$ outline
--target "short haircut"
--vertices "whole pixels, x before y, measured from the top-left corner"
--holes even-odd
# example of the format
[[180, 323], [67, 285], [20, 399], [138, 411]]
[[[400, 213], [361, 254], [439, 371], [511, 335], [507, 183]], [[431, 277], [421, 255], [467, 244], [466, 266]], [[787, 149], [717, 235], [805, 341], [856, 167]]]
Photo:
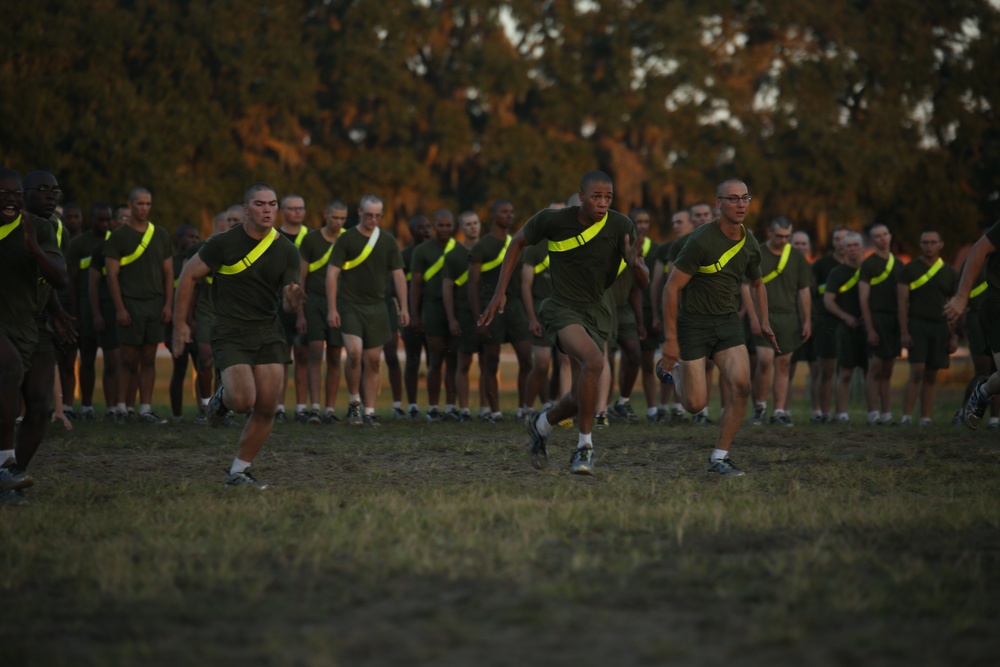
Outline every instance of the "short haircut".
[[876, 229], [880, 228], [884, 228], [891, 233], [891, 231], [886, 223], [880, 222], [876, 222], [871, 225], [868, 232], [870, 236]]
[[440, 219], [446, 219], [454, 223], [454, 218], [452, 213], [449, 209], [443, 208], [437, 210], [434, 214], [434, 221], [436, 222]]
[[696, 207], [704, 206], [709, 208], [711, 211], [712, 206], [705, 201], [700, 200], [693, 203], [689, 206], [687, 210], [688, 210], [689, 214], [693, 213], [693, 209]]
[[629, 213], [629, 217], [634, 220], [636, 216], [641, 214], [645, 214], [649, 215], [649, 211], [647, 209], [640, 207], [633, 207]]
[[581, 202], [579, 193], [574, 193], [567, 199], [567, 206], [570, 207], [576, 206], [580, 206]]
[[423, 215], [412, 216], [408, 221], [408, 227], [412, 234], [418, 225], [424, 223], [430, 223], [427, 217]]
[[21, 178], [17, 171], [11, 168], [7, 167], [0, 167], [0, 178], [12, 178], [16, 179], [20, 184]]
[[603, 171], [594, 170], [585, 173], [581, 179], [580, 186], [580, 192], [584, 192], [590, 184], [613, 184], [611, 177]]
[[150, 191], [146, 188], [141, 186], [136, 186], [129, 191], [128, 198], [128, 202], [135, 202], [137, 197], [143, 194], [152, 196]]
[[338, 199], [329, 201], [325, 207], [325, 211], [328, 213], [333, 210], [347, 211], [348, 207], [346, 203]]
[[726, 187], [731, 184], [740, 184], [746, 186], [746, 183], [740, 179], [734, 178], [729, 178], [718, 184], [716, 191], [716, 197], [721, 198]]
[[380, 204], [384, 205], [383, 201], [380, 198], [373, 194], [365, 194], [361, 199], [359, 205], [359, 210], [363, 210], [366, 204]]
[[849, 231], [844, 237], [843, 242], [846, 244], [850, 238], [852, 240], [856, 240], [860, 245], [864, 246], [864, 239], [861, 233], [854, 231]]
[[831, 231], [831, 236], [836, 234], [840, 232], [847, 232], [851, 231], [848, 227], [841, 225], [833, 228], [832, 233]]
[[244, 193], [244, 204], [249, 204], [251, 200], [257, 192], [264, 191], [269, 191], [273, 193], [275, 192], [274, 188], [269, 184], [262, 182], [256, 182], [247, 187]]
[[475, 218], [478, 222], [478, 214], [471, 210], [467, 210], [462, 212], [459, 216], [459, 224], [463, 223], [470, 218]]
[[943, 240], [943, 237], [939, 230], [935, 228], [924, 228], [919, 235], [923, 236], [925, 234], [936, 234], [939, 240]]
[[504, 199], [498, 199], [493, 202], [490, 208], [490, 213], [494, 214], [498, 211], [500, 207], [505, 205], [509, 205], [512, 203], [508, 200]]
[[795, 235], [801, 234], [805, 236], [810, 243], [811, 244], [812, 243], [812, 239], [811, 235], [808, 231], [803, 229], [798, 229], [800, 230], [796, 230], [793, 234], [793, 239]]
[[288, 200], [293, 199], [300, 199], [304, 202], [304, 198], [296, 194], [292, 193], [284, 196], [280, 201], [279, 208], [284, 209]]
[[224, 225], [228, 220], [228, 209], [219, 213], [214, 217], [213, 224], [214, 230], [218, 231], [222, 225]]
[[114, 207], [113, 212], [113, 218], [117, 218], [123, 210], [126, 211], [130, 211], [130, 207], [125, 204], [119, 204]]
[[791, 219], [786, 216], [780, 215], [773, 218], [770, 223], [769, 227], [772, 229], [780, 228], [781, 229], [790, 229], [793, 227], [793, 223]]
[[177, 227], [175, 231], [175, 238], [178, 239], [184, 234], [192, 230], [198, 232], [197, 228], [193, 225], [188, 223], [183, 223]]
[[111, 205], [106, 202], [100, 201], [96, 201], [91, 204], [90, 211], [91, 216], [95, 215], [97, 211], [103, 210], [107, 210], [111, 211], [112, 209]]
[[[49, 172], [40, 170], [29, 172], [22, 180], [22, 184], [23, 188], [27, 189], [35, 187], [35, 184], [47, 177], [51, 178], [55, 182], [56, 180], [55, 176]], [[67, 207], [64, 205], [63, 210]]]

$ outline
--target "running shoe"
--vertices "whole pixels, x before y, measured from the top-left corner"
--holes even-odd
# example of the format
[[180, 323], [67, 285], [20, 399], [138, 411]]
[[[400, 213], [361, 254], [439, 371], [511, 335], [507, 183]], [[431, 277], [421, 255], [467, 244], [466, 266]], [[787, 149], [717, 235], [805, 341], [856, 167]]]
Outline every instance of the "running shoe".
[[538, 430], [535, 416], [529, 415], [524, 421], [531, 440], [528, 447], [530, 459], [533, 467], [540, 470], [547, 468], [547, 436], [543, 436]]
[[348, 408], [347, 415], [349, 425], [356, 426], [361, 425], [365, 422], [362, 416], [361, 405], [360, 403], [351, 403]]
[[373, 427], [379, 427], [380, 425], [377, 415], [373, 414], [365, 414], [362, 419], [363, 425]]
[[610, 421], [607, 415], [603, 412], [595, 415], [594, 422], [595, 426], [605, 428], [610, 426]]
[[765, 423], [766, 413], [766, 409], [760, 408], [755, 408], [752, 415], [751, 422], [752, 425], [757, 426], [763, 425]]
[[7, 491], [24, 489], [33, 486], [33, 480], [27, 472], [10, 459], [9, 462], [0, 468], [0, 490]]
[[770, 424], [788, 427], [792, 427], [794, 425], [790, 416], [785, 413], [771, 415]]
[[593, 474], [593, 447], [576, 448], [571, 456], [570, 467], [571, 474], [584, 474], [588, 475]]
[[746, 474], [737, 468], [730, 458], [727, 457], [723, 459], [710, 460], [707, 471], [718, 474], [722, 476], [742, 476]]
[[990, 399], [986, 397], [983, 388], [989, 378], [985, 376], [979, 376], [976, 380], [969, 399], [965, 406], [963, 417], [963, 421], [968, 428], [972, 430], [977, 430], [990, 403]]
[[268, 484], [260, 482], [253, 476], [251, 467], [241, 472], [228, 474], [223, 485], [227, 488], [251, 488], [259, 490], [263, 490], [268, 488]]

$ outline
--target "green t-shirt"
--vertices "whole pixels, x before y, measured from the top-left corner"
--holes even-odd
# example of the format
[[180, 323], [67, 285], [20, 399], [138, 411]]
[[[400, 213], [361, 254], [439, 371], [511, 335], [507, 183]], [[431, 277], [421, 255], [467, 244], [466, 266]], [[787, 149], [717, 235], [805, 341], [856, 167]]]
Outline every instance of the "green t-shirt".
[[[812, 285], [810, 266], [804, 255], [797, 249], [791, 248], [787, 262], [781, 273], [765, 284], [769, 313], [797, 313], [798, 293], [801, 289], [807, 289]], [[761, 248], [760, 273], [764, 278], [777, 268], [780, 262], [781, 254], [776, 255], [768, 249], [766, 244]]]
[[[470, 310], [468, 291], [467, 274], [469, 266], [469, 249], [460, 243], [446, 256], [444, 270], [445, 276], [455, 283], [453, 287], [454, 305], [456, 312]], [[464, 277], [464, 282], [460, 285], [456, 282]]]
[[[148, 245], [139, 258], [119, 269], [119, 284], [123, 297], [135, 300], [164, 298], [164, 283], [163, 262], [172, 256], [172, 249], [169, 235], [165, 228], [156, 225]], [[146, 231], [140, 232], [127, 225], [122, 225], [111, 234], [104, 247], [104, 258], [120, 260], [136, 251]]]
[[985, 264], [986, 268], [986, 281], [989, 286], [988, 291], [993, 298], [1000, 298], [1000, 219], [986, 231], [985, 235], [997, 250], [988, 256]]
[[823, 300], [823, 296], [826, 290], [828, 277], [831, 271], [842, 264], [831, 254], [822, 257], [814, 262], [812, 266], [814, 279], [814, 292], [813, 297], [814, 309], [814, 313], [821, 316], [838, 319], [827, 311], [822, 304]]
[[656, 258], [657, 258], [661, 248], [659, 244], [653, 242], [647, 237], [644, 241], [643, 252], [643, 256], [645, 264], [650, 273], [650, 283], [641, 292], [641, 301], [643, 311], [651, 311], [651, 291]]
[[[958, 275], [954, 268], [945, 262], [935, 275], [920, 287], [910, 290], [908, 314], [910, 318], [916, 318], [936, 322], [947, 322], [943, 311], [946, 301], [955, 294], [958, 284]], [[904, 284], [908, 285], [925, 275], [932, 268], [921, 259], [917, 258], [906, 265], [900, 273], [898, 279], [898, 284]]]
[[552, 295], [551, 274], [548, 266], [545, 262], [549, 255], [547, 241], [543, 241], [526, 248], [522, 254], [522, 265], [532, 267], [534, 274], [531, 293], [536, 309], [541, 302]]
[[[442, 301], [442, 286], [444, 275], [444, 261], [443, 256], [445, 252], [446, 246], [442, 246], [433, 238], [419, 245], [412, 254], [410, 271], [411, 275], [422, 274], [421, 296], [422, 302], [435, 301]], [[458, 242], [452, 239], [450, 243], [451, 247], [449, 254], [459, 247]], [[433, 274], [428, 278], [428, 274], [433, 268]]]
[[667, 245], [667, 250], [665, 251], [666, 261], [664, 261], [664, 265], [666, 266], [671, 263], [676, 263], [677, 259], [682, 251], [691, 235], [690, 233], [676, 239]]
[[[35, 315], [40, 326], [44, 326], [48, 318], [47, 313], [47, 304], [53, 292], [53, 286], [39, 276], [38, 285], [37, 307]], [[64, 227], [62, 229], [62, 234], [58, 233], [62, 224], [57, 215], [53, 214], [47, 221], [55, 237], [58, 251], [60, 255], [65, 256], [69, 241], [69, 236]], [[66, 308], [64, 302], [62, 307]]]
[[626, 269], [618, 274], [610, 290], [613, 296], [613, 307], [620, 308], [630, 307], [629, 296], [634, 283], [634, 276], [632, 271]]
[[5, 231], [9, 231], [0, 241], [0, 284], [4, 285], [0, 293], [0, 325], [8, 325], [12, 327], [30, 327], [39, 308], [39, 280], [41, 276], [38, 265], [25, 247], [24, 234], [24, 225], [30, 224], [34, 227], [38, 243], [44, 253], [61, 253], [57, 244], [55, 230], [50, 222], [33, 215], [23, 210], [19, 219], [5, 225], [0, 225], [0, 236]]
[[[584, 244], [568, 250], [555, 252], [550, 250], [549, 255], [553, 297], [564, 303], [594, 304], [600, 300], [616, 279], [619, 267], [627, 252], [625, 237], [636, 238], [635, 224], [626, 216], [614, 210], [609, 210], [603, 228], [590, 240]], [[546, 209], [539, 212], [526, 223], [523, 229], [524, 238], [532, 245], [545, 241], [562, 242], [575, 238], [589, 228], [582, 225], [578, 218], [579, 205], [560, 209]]]
[[[853, 280], [859, 269], [855, 269], [846, 264], [839, 264], [826, 277], [826, 293], [835, 293], [837, 305], [847, 313], [857, 318], [861, 317], [860, 300], [858, 286], [858, 281]], [[841, 287], [845, 287], [851, 284], [846, 290], [841, 291]]]
[[75, 269], [77, 273], [76, 284], [72, 286], [76, 293], [81, 313], [90, 311], [89, 298], [89, 272], [93, 259], [94, 249], [100, 246], [103, 242], [103, 236], [96, 236], [90, 232], [85, 232], [72, 240], [67, 248], [66, 257], [66, 264], [68, 269]]
[[360, 233], [358, 226], [340, 234], [331, 255], [330, 264], [342, 269], [338, 277], [337, 298], [346, 302], [361, 305], [370, 305], [383, 302], [385, 298], [388, 272], [403, 268], [403, 261], [395, 237], [382, 229], [370, 254], [362, 263], [347, 270], [342, 270], [345, 262], [356, 260], [365, 248], [370, 239]]
[[[470, 249], [469, 263], [482, 265], [491, 262], [497, 258], [503, 250], [508, 237], [502, 240], [490, 234], [479, 239], [475, 245]], [[502, 262], [486, 272], [481, 270], [479, 281], [479, 294], [481, 308], [485, 306], [493, 296], [501, 274]], [[520, 280], [519, 271], [515, 270], [511, 277], [505, 292], [507, 299], [520, 299]]]
[[742, 241], [732, 241], [723, 234], [718, 222], [710, 222], [699, 227], [684, 239], [683, 247], [674, 264], [676, 269], [692, 277], [682, 292], [680, 314], [685, 315], [716, 316], [738, 312], [741, 304], [741, 284], [745, 278], [753, 282], [761, 277], [761, 252], [757, 240], [744, 228], [744, 239], [742, 248], [718, 271], [711, 273], [700, 272], [699, 267], [716, 266], [724, 254], [738, 245]]
[[[326, 296], [326, 279], [329, 260], [332, 256], [332, 249], [336, 243], [336, 239], [332, 244], [324, 237], [321, 230], [317, 229], [310, 232], [305, 236], [299, 248], [301, 259], [309, 265], [319, 264], [317, 268], [308, 270], [305, 286], [306, 293], [318, 296]], [[328, 261], [319, 262], [326, 256]]]
[[[870, 284], [869, 295], [869, 308], [872, 313], [880, 313], [897, 314], [898, 308], [898, 294], [897, 289], [898, 277], [903, 268], [903, 264], [899, 259], [894, 257], [892, 269], [886, 274], [889, 258], [883, 259], [876, 254], [873, 254], [862, 262], [859, 281]], [[878, 284], [871, 285], [872, 280], [883, 278]]]
[[[200, 317], [209, 317], [214, 319], [214, 307], [212, 281], [214, 283], [214, 276], [209, 275], [199, 281], [197, 287], [195, 298], [194, 316], [196, 320]], [[185, 254], [185, 261], [189, 260], [199, 253], [201, 248], [205, 245], [206, 241], [198, 241], [188, 248]]]
[[284, 235], [279, 235], [261, 256], [256, 259], [250, 266], [235, 274], [221, 274], [216, 271], [222, 266], [238, 265], [260, 242], [246, 234], [243, 226], [239, 225], [226, 232], [211, 236], [198, 251], [199, 256], [214, 272], [212, 287], [215, 310], [215, 325], [234, 327], [275, 323], [281, 303], [281, 289], [292, 283], [298, 284], [300, 279], [300, 260], [298, 250]]

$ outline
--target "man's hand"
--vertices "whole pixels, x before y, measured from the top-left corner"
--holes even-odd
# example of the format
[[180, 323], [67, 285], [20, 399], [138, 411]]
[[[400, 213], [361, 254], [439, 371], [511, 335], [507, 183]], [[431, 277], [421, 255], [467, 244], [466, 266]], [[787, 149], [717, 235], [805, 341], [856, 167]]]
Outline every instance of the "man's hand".
[[903, 333], [901, 336], [901, 346], [907, 349], [911, 349], [913, 344], [912, 336], [908, 333]]
[[172, 317], [172, 307], [165, 305], [161, 312], [161, 323], [166, 324], [170, 324]]
[[338, 310], [330, 310], [328, 314], [328, 325], [333, 328], [340, 329], [341, 325], [341, 318]]
[[283, 295], [285, 303], [285, 308], [286, 312], [295, 312], [302, 306], [305, 297], [305, 293], [300, 285], [293, 283], [288, 283], [283, 290]]
[[296, 318], [296, 329], [297, 333], [302, 334], [307, 333], [307, 321], [305, 315], [303, 311], [298, 311]]
[[762, 337], [769, 341], [774, 351], [775, 356], [781, 356], [781, 351], [777, 343], [775, 335], [769, 324], [760, 324], [761, 334]]
[[804, 343], [810, 339], [812, 334], [811, 327], [811, 320], [808, 320], [803, 323], [801, 328], [802, 332], [801, 342]]
[[56, 333], [64, 343], [71, 344], [77, 342], [79, 336], [74, 324], [75, 318], [70, 315], [65, 311], [61, 311], [52, 317], [52, 322]]
[[405, 327], [409, 326], [410, 321], [409, 312], [406, 310], [401, 310], [399, 313], [399, 321], [401, 327]]
[[651, 324], [651, 331], [657, 336], [661, 334], [663, 330], [663, 327], [661, 318], [658, 315], [652, 319]]
[[869, 346], [873, 347], [873, 348], [878, 346], [880, 342], [880, 338], [877, 332], [872, 328], [867, 331], [867, 339]]
[[462, 332], [461, 333], [461, 328], [459, 323], [456, 318], [449, 321], [449, 325], [450, 331], [452, 336], [460, 336]]
[[93, 320], [94, 328], [96, 332], [104, 332], [106, 327], [104, 319], [101, 313], [95, 312], [93, 315]]
[[966, 310], [968, 303], [968, 296], [955, 295], [948, 300], [944, 307], [944, 314], [949, 322], [955, 322]]
[[952, 354], [956, 352], [958, 345], [958, 338], [957, 334], [951, 334], [949, 341], [949, 354]]
[[422, 321], [418, 314], [414, 316], [415, 317], [410, 318], [410, 322], [409, 327], [412, 332], [417, 333], [423, 333], [423, 326]]
[[123, 327], [127, 327], [131, 325], [131, 319], [130, 315], [127, 310], [123, 308], [123, 309], [116, 311], [116, 318], [118, 325]]
[[506, 297], [504, 293], [495, 294], [486, 308], [481, 314], [476, 326], [483, 327], [488, 326], [493, 320], [496, 313], [503, 314], [506, 301]]
[[668, 338], [663, 344], [662, 349], [663, 367], [668, 369], [671, 368], [680, 361], [679, 343], [674, 339]]
[[171, 347], [173, 358], [181, 358], [186, 352], [186, 347], [191, 341], [191, 332], [189, 327], [186, 322], [175, 322], [173, 330], [173, 338]]
[[542, 327], [539, 321], [533, 315], [529, 320], [529, 331], [531, 335], [537, 338], [542, 336]]

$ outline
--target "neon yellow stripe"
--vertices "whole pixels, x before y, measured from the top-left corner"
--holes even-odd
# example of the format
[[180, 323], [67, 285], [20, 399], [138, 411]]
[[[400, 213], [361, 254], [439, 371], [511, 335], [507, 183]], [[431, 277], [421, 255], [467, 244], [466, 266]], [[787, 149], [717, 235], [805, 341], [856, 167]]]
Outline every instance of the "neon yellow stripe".
[[89, 268], [92, 262], [92, 256], [87, 256], [89, 257], [84, 257], [80, 259], [79, 264], [79, 269], [85, 269]]
[[331, 243], [327, 251], [322, 257], [308, 265], [308, 272], [312, 273], [320, 269], [327, 264], [332, 253], [334, 243]]
[[786, 266], [790, 256], [791, 244], [786, 244], [783, 250], [778, 264], [775, 270], [774, 270], [762, 278], [762, 281], [765, 285], [781, 274]]
[[626, 269], [627, 265], [626, 261], [623, 259], [621, 259], [617, 274], [619, 277], [625, 269]]
[[64, 226], [61, 220], [56, 216], [57, 232], [57, 246], [61, 248], [62, 246], [62, 241], [64, 229]]
[[647, 237], [643, 240], [642, 255], [644, 258], [647, 256], [652, 245], [651, 239]]
[[481, 272], [487, 272], [497, 267], [502, 263], [511, 241], [511, 236], [507, 235], [505, 244], [497, 256], [491, 261], [483, 263], [481, 267]]
[[443, 254], [438, 259], [438, 260], [427, 269], [423, 276], [424, 283], [430, 280], [444, 267], [445, 256], [454, 249], [456, 243], [454, 239], [450, 239], [444, 250]]
[[214, 282], [214, 277], [210, 275], [209, 275], [204, 278], [204, 281], [208, 284], [213, 284]]
[[988, 282], [984, 281], [973, 289], [970, 293], [970, 299], [975, 298], [981, 295], [988, 287]]
[[939, 257], [937, 261], [932, 265], [926, 273], [909, 284], [910, 291], [913, 291], [921, 287], [933, 278], [936, 274], [944, 265], [943, 259]]
[[7, 224], [0, 227], [0, 240], [2, 240], [8, 236], [12, 231], [18, 227], [20, 223], [22, 218], [20, 213], [15, 220]]
[[223, 275], [233, 275], [241, 272], [252, 265], [255, 261], [261, 257], [272, 244], [277, 237], [278, 231], [272, 227], [269, 233], [243, 258], [237, 264], [221, 266], [215, 273]]
[[886, 280], [889, 276], [895, 264], [895, 259], [894, 254], [890, 253], [885, 269], [882, 274], [870, 280], [870, 285], [875, 286]]
[[548, 241], [548, 248], [550, 252], [562, 252], [574, 249], [585, 244], [594, 238], [604, 227], [609, 215], [605, 213], [604, 217], [598, 222], [583, 230], [579, 235], [560, 241]]
[[297, 248], [301, 247], [301, 243], [302, 243], [307, 233], [307, 229], [302, 225], [299, 232], [296, 236], [294, 243]]
[[538, 264], [534, 266], [534, 273], [537, 275], [544, 271], [549, 267], [550, 263], [550, 259], [548, 254], [543, 261]]
[[153, 223], [147, 221], [147, 228], [135, 251], [128, 255], [120, 259], [120, 266], [125, 266], [132, 263], [141, 257], [151, 241], [155, 229]]
[[845, 293], [854, 287], [858, 283], [860, 276], [860, 266], [849, 280], [839, 287], [838, 292], [842, 294]]
[[467, 281], [469, 276], [468, 271], [466, 271], [455, 280], [455, 285], [460, 286], [464, 285]]
[[817, 289], [818, 293], [818, 294], [822, 295], [825, 294], [826, 290], [826, 283], [819, 285]]
[[[368, 241], [358, 257], [352, 260], [346, 260], [341, 270], [345, 271], [350, 270], [358, 266], [364, 262], [372, 252], [374, 246], [380, 235], [380, 227], [375, 227]], [[407, 274], [407, 279], [409, 279], [409, 274]]]
[[743, 238], [732, 248], [724, 253], [715, 264], [706, 266], [698, 266], [698, 272], [706, 274], [712, 274], [721, 271], [728, 263], [735, 256], [741, 251], [745, 244], [747, 233], [745, 227], [741, 225], [743, 232]]

